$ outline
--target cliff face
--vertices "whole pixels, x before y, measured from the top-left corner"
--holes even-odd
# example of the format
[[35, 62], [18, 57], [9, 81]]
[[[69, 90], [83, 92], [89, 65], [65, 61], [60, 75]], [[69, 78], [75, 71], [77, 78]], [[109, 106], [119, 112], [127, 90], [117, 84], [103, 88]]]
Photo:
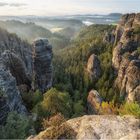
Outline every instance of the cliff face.
[[[51, 47], [46, 39], [36, 41], [35, 46], [33, 47], [27, 43], [23, 41], [22, 41], [15, 35], [10, 34], [3, 30], [0, 30], [0, 90], [2, 91], [2, 95], [0, 97], [0, 122], [3, 122], [3, 119], [5, 119], [8, 112], [11, 111], [16, 111], [20, 113], [27, 113], [27, 111], [24, 105], [23, 105], [21, 96], [19, 91], [20, 87], [26, 86], [29, 90], [34, 90], [39, 89], [43, 92], [50, 88], [52, 84], [52, 68], [51, 64], [52, 56], [52, 51]], [[32, 84], [34, 79], [36, 84]], [[35, 55], [34, 57], [34, 53], [35, 51]]]
[[31, 80], [29, 76], [27, 71], [28, 71], [26, 66], [25, 64], [20, 57], [19, 57], [14, 53], [13, 53], [8, 50], [6, 50], [5, 52], [4, 50], [4, 54], [3, 52], [1, 57], [4, 65], [5, 65], [6, 69], [10, 71], [12, 75], [12, 76], [16, 78], [17, 85], [26, 84], [26, 85], [30, 85]]
[[1, 92], [0, 99], [0, 124], [4, 123], [5, 119], [6, 119], [7, 115], [10, 111], [17, 111], [18, 113], [25, 114], [27, 113], [27, 111], [25, 107], [22, 102], [21, 96], [16, 84], [16, 79], [12, 76], [10, 72], [6, 70], [6, 69], [1, 63], [0, 68], [0, 88]]
[[140, 104], [140, 52], [139, 54], [140, 46], [140, 14], [127, 14], [122, 17], [118, 26], [117, 27], [115, 34], [115, 41], [116, 47], [114, 48], [112, 61], [113, 63], [113, 65], [117, 73], [117, 78], [115, 82], [115, 84], [120, 90], [120, 95], [126, 97], [127, 102], [128, 101], [138, 101]]

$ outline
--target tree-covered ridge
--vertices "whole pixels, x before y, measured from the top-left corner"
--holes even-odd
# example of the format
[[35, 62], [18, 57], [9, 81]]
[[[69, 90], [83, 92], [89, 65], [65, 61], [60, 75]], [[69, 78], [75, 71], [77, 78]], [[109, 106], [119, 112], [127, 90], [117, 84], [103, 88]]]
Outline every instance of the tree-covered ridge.
[[[79, 99], [83, 97], [84, 100], [86, 98], [84, 97], [90, 89], [94, 88], [98, 90], [103, 90], [103, 95], [101, 96], [105, 99], [107, 99], [107, 93], [105, 93], [112, 89], [109, 89], [112, 87], [113, 73], [111, 65], [112, 53], [113, 45], [109, 43], [104, 42], [103, 39], [105, 35], [106, 32], [111, 32], [114, 30], [115, 26], [107, 25], [93, 25], [83, 29], [75, 39], [74, 39], [70, 45], [71, 47], [64, 49], [56, 54], [54, 56], [54, 76], [55, 74], [54, 81], [54, 85], [57, 87], [63, 86], [65, 88], [67, 87], [66, 91], [67, 90], [71, 89], [70, 90], [69, 92], [73, 95], [71, 96], [76, 96], [74, 91], [78, 90], [80, 95]], [[87, 63], [89, 56], [94, 53], [99, 57], [101, 63], [102, 71], [102, 75], [98, 83], [98, 81], [92, 83], [86, 71], [86, 69]], [[112, 98], [111, 96], [110, 101]]]
[[7, 21], [0, 21], [0, 27], [6, 29], [10, 32], [12, 33], [16, 33], [17, 35], [23, 39], [30, 41], [33, 41], [35, 38], [40, 37], [44, 37], [46, 36], [48, 38], [52, 36], [52, 33], [48, 30], [42, 27], [30, 22], [28, 23], [24, 23], [19, 21], [13, 20], [9, 21], [11, 20]]
[[75, 30], [70, 28], [69, 31], [71, 32], [70, 34], [66, 33], [67, 31], [68, 30], [64, 28], [62, 31], [62, 32], [53, 33], [49, 30], [43, 27], [31, 22], [24, 23], [24, 22], [13, 20], [10, 20], [6, 21], [0, 21], [0, 28], [4, 29], [11, 33], [18, 35], [22, 40], [26, 40], [31, 43], [36, 39], [39, 38], [48, 38], [49, 41], [52, 45], [54, 50], [65, 48], [69, 43], [72, 35], [75, 34], [76, 31]]

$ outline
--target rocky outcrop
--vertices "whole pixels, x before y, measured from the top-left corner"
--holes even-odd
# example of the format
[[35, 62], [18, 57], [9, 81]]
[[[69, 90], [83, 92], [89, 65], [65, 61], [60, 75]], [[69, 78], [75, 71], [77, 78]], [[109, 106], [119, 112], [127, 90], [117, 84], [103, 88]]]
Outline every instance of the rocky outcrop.
[[10, 52], [14, 54], [19, 58], [22, 60], [22, 64], [23, 62], [27, 70], [28, 75], [30, 75], [31, 77], [32, 73], [32, 49], [31, 45], [24, 41], [23, 41], [16, 36], [17, 35], [11, 34], [10, 34], [4, 30], [0, 29], [0, 58], [2, 54], [3, 53], [8, 50]]
[[94, 139], [98, 140], [103, 139], [109, 140], [116, 139], [125, 139], [129, 137], [127, 136], [131, 136], [132, 138], [136, 137], [137, 139], [138, 140], [140, 138], [139, 134], [140, 134], [139, 124], [140, 124], [139, 120], [129, 116], [122, 117], [118, 116], [106, 116], [102, 115], [100, 116], [97, 115], [93, 116], [85, 116], [77, 118], [70, 120], [67, 122], [77, 133], [76, 139]]
[[88, 95], [87, 100], [88, 114], [98, 114], [101, 107], [102, 99], [99, 94], [96, 90], [91, 90]]
[[95, 54], [93, 54], [89, 57], [87, 65], [87, 71], [90, 77], [93, 81], [98, 80], [101, 74], [101, 71], [100, 62], [98, 58]]
[[40, 89], [40, 91], [44, 92], [48, 89], [51, 88], [52, 84], [52, 47], [49, 43], [47, 39], [39, 39], [34, 42], [33, 55], [34, 55], [33, 58], [33, 68], [34, 78], [33, 76], [34, 80], [34, 85], [35, 89]]
[[24, 105], [23, 105], [20, 93], [16, 85], [16, 79], [11, 75], [9, 71], [7, 71], [5, 67], [1, 64], [0, 67], [0, 95], [1, 93], [0, 98], [0, 124], [4, 123], [5, 120], [7, 116], [8, 112], [13, 111], [17, 111], [18, 113], [25, 114], [27, 113], [27, 111]]
[[140, 89], [139, 91], [140, 83], [140, 60], [136, 60], [128, 61], [127, 59], [123, 61], [120, 67], [118, 74], [118, 76], [115, 83], [119, 88], [122, 96], [125, 96], [127, 101], [132, 101], [130, 102], [136, 101], [140, 103]]
[[5, 50], [3, 54], [2, 52], [2, 59], [4, 66], [5, 64], [6, 69], [10, 71], [12, 75], [12, 76], [16, 78], [17, 85], [25, 84], [29, 86], [31, 85], [31, 78], [27, 75], [28, 73], [25, 65], [21, 59], [15, 54], [7, 50], [6, 52]]
[[[15, 76], [16, 81], [18, 86], [22, 85], [26, 85], [34, 90], [39, 89], [43, 92], [52, 86], [52, 47], [49, 43], [47, 39], [39, 39], [34, 42], [34, 46], [33, 47], [26, 42], [25, 41], [21, 41], [16, 35], [10, 34], [7, 32], [1, 29], [0, 30], [0, 56], [4, 65], [5, 65], [7, 71], [8, 69], [14, 78]], [[31, 84], [32, 82], [36, 84]]]
[[[44, 92], [49, 88], [51, 87], [52, 83], [52, 67], [51, 63], [52, 59], [52, 48], [49, 44], [47, 39], [37, 40], [34, 47], [25, 42], [20, 40], [16, 35], [10, 34], [4, 30], [0, 29], [0, 90], [1, 88], [3, 94], [0, 98], [0, 123], [5, 121], [2, 120], [6, 119], [8, 112], [13, 111], [17, 111], [18, 113], [22, 113], [26, 114], [27, 112], [26, 108], [25, 107], [22, 102], [21, 93], [21, 92], [26, 90], [26, 91], [39, 89], [43, 92]], [[35, 86], [31, 83], [35, 82]], [[27, 87], [24, 90], [23, 87]]]
[[139, 91], [140, 83], [140, 54], [138, 50], [139, 50], [140, 40], [140, 14], [127, 14], [122, 17], [120, 22], [118, 26], [117, 27], [115, 34], [115, 42], [116, 46], [113, 51], [113, 59], [112, 57], [113, 66], [117, 73], [117, 77], [115, 82], [115, 86], [120, 89], [120, 94], [125, 97], [127, 101], [136, 101], [140, 103], [140, 96], [139, 98], [140, 90]]
[[118, 69], [120, 65], [120, 63], [122, 59], [122, 55], [127, 52], [130, 52], [131, 53], [137, 49], [140, 39], [140, 34], [135, 32], [137, 31], [135, 30], [138, 30], [140, 25], [140, 14], [127, 14], [123, 16], [122, 17], [119, 24], [118, 25], [116, 29], [115, 36], [115, 44], [116, 46], [113, 52], [113, 60], [112, 58], [113, 66], [117, 69]]
[[[72, 119], [67, 121], [66, 124], [72, 128], [76, 135], [75, 139], [80, 140], [86, 139], [101, 140], [114, 140], [112, 139], [121, 140], [127, 140], [133, 138], [131, 139], [139, 140], [140, 138], [140, 129], [139, 127], [140, 123], [139, 119], [137, 119], [131, 116], [124, 116], [124, 117], [108, 115], [87, 115], [89, 116], [85, 116], [81, 117]], [[28, 140], [35, 140], [42, 139], [42, 137], [44, 137], [47, 130], [46, 130], [44, 131], [43, 131], [36, 136], [34, 137], [29, 137]], [[49, 131], [49, 128], [48, 129]]]

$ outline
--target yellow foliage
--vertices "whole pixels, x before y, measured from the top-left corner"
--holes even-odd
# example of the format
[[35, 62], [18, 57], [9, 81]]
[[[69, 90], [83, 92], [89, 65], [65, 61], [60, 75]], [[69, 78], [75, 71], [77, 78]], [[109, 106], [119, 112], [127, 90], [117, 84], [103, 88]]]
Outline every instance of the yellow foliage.
[[115, 103], [111, 102], [107, 103], [109, 102], [102, 102], [100, 112], [100, 114], [105, 115], [109, 114], [112, 115], [116, 114], [117, 116], [118, 112], [118, 107], [113, 104]]

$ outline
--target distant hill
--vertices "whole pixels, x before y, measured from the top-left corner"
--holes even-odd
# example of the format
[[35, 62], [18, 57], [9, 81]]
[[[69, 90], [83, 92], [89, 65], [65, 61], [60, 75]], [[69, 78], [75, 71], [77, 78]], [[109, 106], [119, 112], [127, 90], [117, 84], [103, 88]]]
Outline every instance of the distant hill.
[[6, 21], [0, 21], [0, 27], [7, 30], [8, 32], [17, 34], [21, 39], [26, 40], [31, 43], [37, 38], [48, 38], [49, 41], [52, 45], [54, 50], [55, 49], [61, 49], [66, 47], [66, 45], [67, 47], [72, 36], [74, 36], [76, 30], [72, 28], [61, 29], [63, 30], [61, 32], [53, 33], [47, 29], [41, 26], [37, 25], [36, 24], [31, 22], [26, 23], [20, 22], [22, 21], [12, 20], [8, 20]]
[[76, 32], [76, 30], [72, 28], [68, 27], [69, 28], [65, 28], [57, 32], [58, 33], [61, 35], [66, 37], [67, 38], [71, 38], [75, 36]]
[[31, 22], [27, 23], [20, 22], [20, 21], [13, 20], [9, 20], [7, 21], [0, 21], [0, 27], [6, 29], [7, 31], [11, 33], [15, 33], [21, 38], [29, 41], [30, 42], [34, 40], [36, 38], [41, 37], [45, 37], [50, 38], [52, 35], [52, 33], [48, 30]]
[[111, 13], [107, 16], [116, 16], [121, 17], [123, 15], [120, 13]]

